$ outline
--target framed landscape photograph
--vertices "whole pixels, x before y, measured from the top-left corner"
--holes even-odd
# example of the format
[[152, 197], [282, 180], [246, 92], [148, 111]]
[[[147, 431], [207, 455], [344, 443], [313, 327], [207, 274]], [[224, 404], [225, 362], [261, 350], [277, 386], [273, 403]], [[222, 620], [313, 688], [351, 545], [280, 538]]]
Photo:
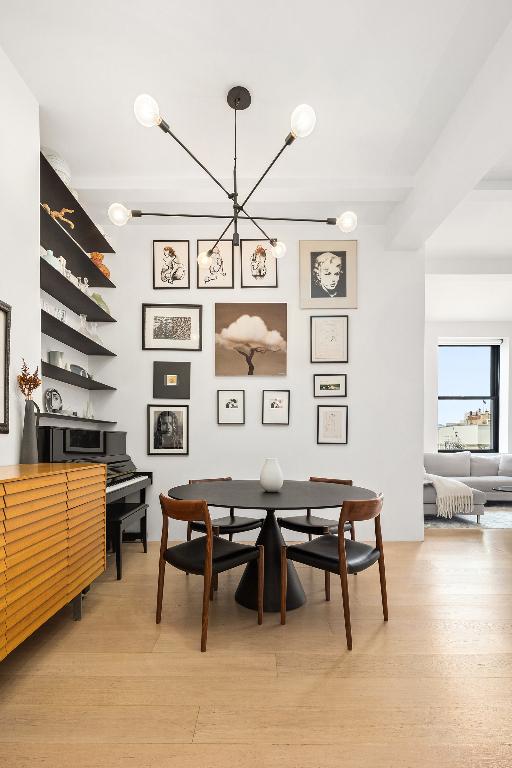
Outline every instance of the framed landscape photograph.
[[147, 406], [147, 455], [189, 455], [189, 406], [180, 404], [158, 405], [151, 404]]
[[277, 287], [278, 283], [277, 268], [277, 260], [273, 254], [273, 249], [268, 240], [241, 240], [240, 252], [241, 264], [241, 288], [272, 288]]
[[197, 240], [197, 256], [202, 252], [213, 248], [212, 261], [209, 267], [203, 267], [197, 264], [197, 288], [208, 288], [212, 289], [219, 288], [234, 288], [234, 249], [232, 240], [220, 240], [215, 246], [215, 240]]
[[329, 316], [311, 316], [310, 321], [310, 362], [315, 363], [348, 363], [348, 316], [344, 315]]
[[300, 284], [301, 308], [330, 309], [338, 309], [357, 308], [357, 241], [300, 241]]
[[245, 390], [217, 390], [217, 423], [220, 425], [241, 425], [245, 424]]
[[318, 398], [333, 397], [347, 397], [347, 374], [314, 374], [314, 397]]
[[153, 288], [156, 289], [190, 288], [190, 265], [189, 244], [189, 240], [153, 240]]
[[142, 304], [142, 348], [146, 350], [150, 349], [163, 350], [202, 350], [202, 305], [160, 304]]
[[215, 308], [215, 376], [235, 376], [256, 375], [269, 376], [286, 375], [287, 365], [287, 305], [283, 303], [216, 303]]
[[317, 444], [347, 444], [348, 438], [348, 406], [344, 405], [317, 405]]
[[10, 339], [11, 307], [0, 301], [0, 433], [9, 433], [9, 374], [10, 352]]
[[153, 397], [159, 399], [190, 399], [190, 362], [169, 362], [155, 361], [153, 364]]
[[269, 425], [288, 425], [290, 417], [290, 390], [263, 390], [262, 397], [262, 424]]

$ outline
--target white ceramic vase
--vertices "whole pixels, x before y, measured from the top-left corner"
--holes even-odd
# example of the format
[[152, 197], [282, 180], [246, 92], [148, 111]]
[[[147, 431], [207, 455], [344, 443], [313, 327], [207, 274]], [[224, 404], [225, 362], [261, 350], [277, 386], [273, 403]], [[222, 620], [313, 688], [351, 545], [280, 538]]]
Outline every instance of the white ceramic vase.
[[277, 492], [283, 487], [283, 474], [277, 458], [266, 458], [260, 473], [260, 483], [264, 490], [268, 492]]

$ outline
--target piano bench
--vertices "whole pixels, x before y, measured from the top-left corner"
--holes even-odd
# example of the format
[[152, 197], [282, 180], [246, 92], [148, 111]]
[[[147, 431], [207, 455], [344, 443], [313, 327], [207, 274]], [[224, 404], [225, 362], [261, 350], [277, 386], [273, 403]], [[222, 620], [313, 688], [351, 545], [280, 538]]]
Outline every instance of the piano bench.
[[122, 579], [122, 551], [123, 531], [130, 525], [135, 522], [140, 521], [140, 531], [134, 535], [142, 541], [144, 553], [147, 553], [147, 514], [148, 504], [139, 502], [114, 502], [106, 505], [106, 518], [107, 540], [111, 542], [116, 558], [117, 580]]

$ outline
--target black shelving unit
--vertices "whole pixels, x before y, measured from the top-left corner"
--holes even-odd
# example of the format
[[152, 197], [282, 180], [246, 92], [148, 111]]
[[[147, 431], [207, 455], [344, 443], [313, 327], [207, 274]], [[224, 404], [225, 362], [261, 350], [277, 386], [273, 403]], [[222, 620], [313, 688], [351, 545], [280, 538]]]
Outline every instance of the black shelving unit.
[[83, 292], [43, 258], [40, 258], [40, 283], [41, 289], [63, 304], [77, 314], [82, 314], [86, 315], [88, 321], [103, 322], [116, 322], [114, 318], [103, 309], [92, 299]]
[[39, 417], [39, 420], [55, 419], [76, 421], [90, 423], [114, 425], [118, 423], [116, 421], [112, 421], [100, 419], [90, 419], [77, 416], [71, 416], [63, 414], [41, 413]]
[[59, 320], [44, 310], [41, 310], [41, 332], [46, 335], [65, 344], [82, 353], [88, 355], [111, 356], [117, 356], [113, 352], [85, 336], [78, 331]]
[[42, 375], [53, 380], [60, 381], [90, 391], [115, 391], [116, 388], [93, 379], [75, 373], [63, 368], [51, 364], [41, 360], [41, 367]]

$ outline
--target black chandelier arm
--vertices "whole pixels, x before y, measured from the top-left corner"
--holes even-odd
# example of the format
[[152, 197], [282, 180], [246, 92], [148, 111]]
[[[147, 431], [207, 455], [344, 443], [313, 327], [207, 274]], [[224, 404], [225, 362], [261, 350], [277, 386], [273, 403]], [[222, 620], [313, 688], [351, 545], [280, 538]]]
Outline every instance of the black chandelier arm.
[[241, 206], [238, 208], [243, 212], [244, 216], [239, 217], [246, 220], [250, 220], [259, 231], [264, 235], [265, 239], [275, 245], [276, 239], [274, 238], [270, 238], [260, 225], [257, 222], [256, 218], [250, 216], [244, 208]]
[[244, 200], [240, 207], [243, 208], [266, 176], [272, 168], [286, 148], [294, 141], [295, 137], [290, 133], [287, 137], [284, 144], [260, 177], [249, 193]]
[[[139, 218], [145, 216], [151, 216], [177, 218], [193, 218], [223, 220], [232, 220], [234, 216], [228, 215], [206, 214], [178, 213], [148, 212], [138, 210], [131, 210], [132, 218]], [[241, 215], [237, 218], [244, 220], [249, 220], [256, 224], [257, 221], [293, 222], [302, 223], [319, 223], [331, 225], [336, 225], [336, 218], [332, 217], [323, 219], [315, 218], [302, 218], [280, 217], [258, 216], [250, 216], [244, 212], [245, 215]]]
[[233, 222], [235, 217], [231, 217], [230, 220], [225, 228], [219, 237], [215, 242], [213, 246], [209, 249], [210, 252], [214, 251], [213, 250], [222, 239], [225, 234]]

